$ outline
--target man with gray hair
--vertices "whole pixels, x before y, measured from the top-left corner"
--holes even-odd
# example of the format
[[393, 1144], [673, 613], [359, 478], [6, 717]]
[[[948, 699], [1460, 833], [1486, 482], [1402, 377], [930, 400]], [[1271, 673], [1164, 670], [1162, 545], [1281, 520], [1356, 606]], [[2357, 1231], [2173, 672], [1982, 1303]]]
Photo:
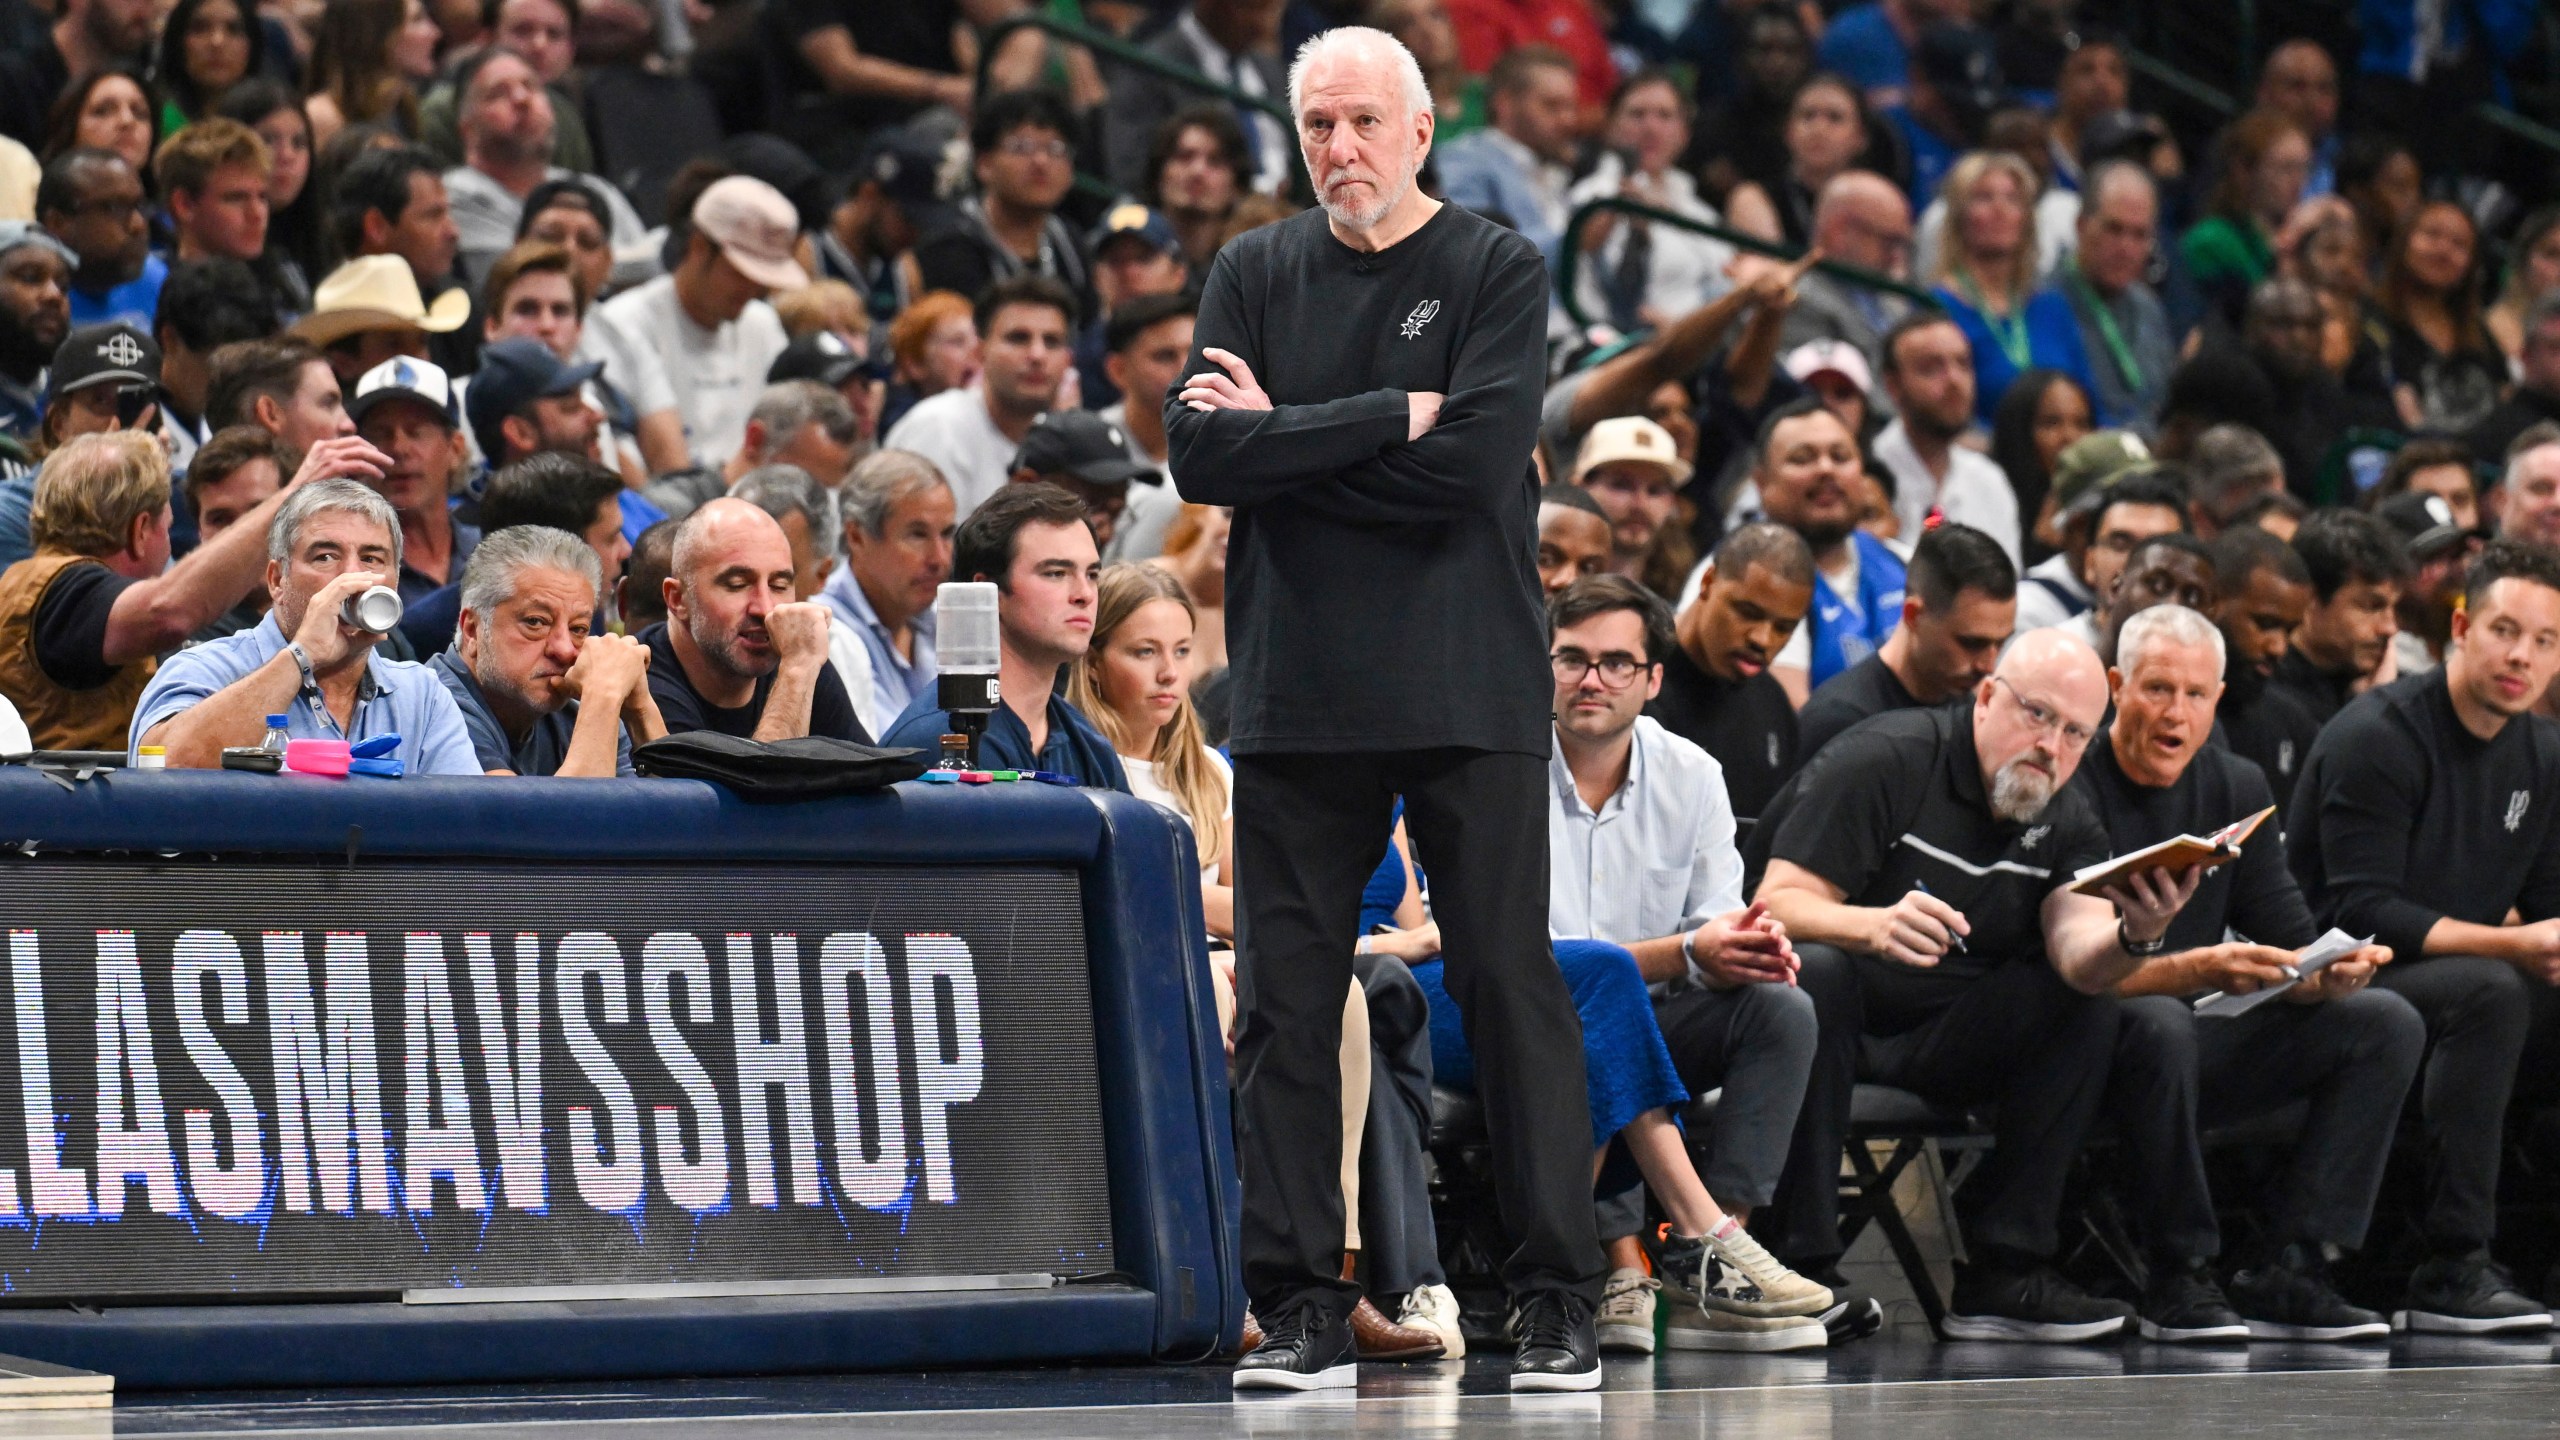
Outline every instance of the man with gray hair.
[[765, 511], [783, 528], [793, 558], [795, 600], [816, 601], [836, 563], [839, 539], [833, 493], [796, 465], [772, 464], [757, 467], [740, 477], [730, 494]]
[[931, 462], [913, 452], [883, 449], [856, 465], [838, 496], [846, 560], [819, 594], [836, 619], [829, 632], [830, 658], [868, 731], [879, 736], [938, 678], [934, 607], [940, 584], [951, 577], [958, 507], [950, 486]]
[[1338, 1049], [1343, 993], [1352, 984], [1357, 900], [1386, 851], [1398, 796], [1447, 940], [1447, 980], [1473, 1052], [1513, 1254], [1504, 1266], [1519, 1343], [1510, 1383], [1517, 1390], [1591, 1389], [1600, 1382], [1593, 1309], [1606, 1273], [1594, 1231], [1581, 1027], [1546, 938], [1546, 806], [1552, 689], [1535, 549], [1535, 441], [1549, 285], [1543, 258], [1523, 237], [1415, 187], [1437, 123], [1415, 58], [1383, 31], [1342, 26], [1307, 43], [1291, 75], [1298, 139], [1322, 206], [1249, 233], [1222, 249], [1209, 274], [1182, 387], [1165, 406], [1173, 476], [1186, 501], [1234, 507], [1229, 576], [1235, 823], [1245, 982], [1236, 1040], [1244, 1201], [1242, 1275], [1267, 1339], [1234, 1372], [1238, 1388], [1331, 1389], [1357, 1381], [1349, 1316], [1360, 1290], [1344, 1278]]
[[387, 659], [374, 652], [383, 635], [347, 622], [345, 603], [370, 588], [390, 585], [399, 572], [401, 540], [398, 518], [382, 495], [355, 480], [325, 479], [302, 484], [283, 500], [268, 530], [267, 582], [272, 608], [255, 628], [177, 652], [159, 667], [136, 707], [128, 746], [163, 745], [170, 768], [218, 768], [223, 748], [258, 745], [272, 716], [282, 715], [289, 737], [357, 741], [396, 734], [401, 741], [392, 754], [413, 774], [479, 775], [482, 767], [451, 696], [424, 665]]
[[742, 444], [718, 469], [701, 467], [673, 472], [651, 483], [642, 493], [671, 519], [682, 519], [710, 500], [731, 492], [749, 472], [767, 465], [793, 465], [829, 489], [840, 483], [854, 459], [860, 436], [855, 414], [840, 392], [813, 380], [788, 380], [765, 386], [748, 416]]
[[536, 524], [492, 531], [475, 551], [460, 583], [461, 612], [455, 644], [428, 663], [455, 701], [481, 764], [488, 774], [607, 778], [634, 775], [630, 754], [633, 735], [643, 744], [667, 732], [648, 685], [649, 651], [634, 638], [592, 631], [602, 571], [589, 542], [569, 532]]
[[[2240, 843], [2236, 859], [2207, 873], [2168, 929], [2165, 948], [2115, 985], [2125, 1013], [2108, 1088], [2137, 1193], [2126, 1198], [2154, 1263], [2140, 1325], [2147, 1338], [2341, 1341], [2385, 1337], [2385, 1318], [2345, 1302], [2328, 1277], [2328, 1256], [2362, 1245], [2407, 1089], [2414, 1079], [2426, 1032], [2416, 1009], [2396, 993], [2367, 988], [2390, 948], [2362, 946], [2295, 985], [2295, 964], [2321, 932], [2286, 862], [2278, 823], [2263, 823]], [[2208, 744], [2224, 682], [2225, 640], [2212, 620], [2185, 605], [2159, 604], [2124, 621], [2109, 679], [2116, 715], [2074, 780], [2101, 815], [2112, 852], [2123, 855], [2183, 835], [2206, 835], [2275, 805], [2264, 772], [2229, 748]], [[2267, 1202], [2264, 1248], [2232, 1277], [2227, 1314], [2214, 1315], [2212, 1262], [2221, 1245], [2199, 1132], [2299, 1103], [2309, 1108]], [[2194, 1008], [2200, 996], [2238, 997], [2289, 984], [2284, 1002], [2217, 1019], [2227, 997]]]
[[2075, 247], [2056, 267], [2049, 282], [2069, 300], [2096, 383], [2095, 402], [2099, 424], [2130, 429], [2148, 438], [2177, 362], [2177, 340], [2161, 299], [2143, 279], [2152, 259], [2158, 231], [2158, 186], [2146, 168], [2129, 161], [2110, 159], [2092, 168], [2084, 178]]

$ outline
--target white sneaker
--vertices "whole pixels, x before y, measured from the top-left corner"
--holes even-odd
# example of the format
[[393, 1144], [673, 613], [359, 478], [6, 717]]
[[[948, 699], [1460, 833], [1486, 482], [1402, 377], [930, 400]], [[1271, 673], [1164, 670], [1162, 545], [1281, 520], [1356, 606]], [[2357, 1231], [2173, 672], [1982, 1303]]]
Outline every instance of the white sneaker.
[[1684, 1296], [1674, 1295], [1669, 1302], [1663, 1341], [1670, 1350], [1751, 1353], [1769, 1353], [1827, 1347], [1828, 1333], [1818, 1317], [1756, 1317], [1703, 1309]]
[[1656, 1347], [1654, 1327], [1656, 1306], [1655, 1292], [1662, 1288], [1660, 1282], [1639, 1269], [1625, 1268], [1614, 1270], [1607, 1279], [1601, 1301], [1594, 1316], [1599, 1348], [1604, 1352], [1653, 1354]]
[[1820, 1316], [1834, 1301], [1829, 1289], [1801, 1276], [1778, 1261], [1745, 1230], [1736, 1225], [1727, 1235], [1702, 1237], [1706, 1254], [1700, 1285], [1702, 1307], [1752, 1317], [1787, 1316]]
[[1445, 1360], [1463, 1359], [1467, 1349], [1459, 1324], [1460, 1310], [1452, 1291], [1444, 1284], [1417, 1287], [1408, 1293], [1400, 1307], [1397, 1319], [1400, 1325], [1431, 1331], [1442, 1339]]

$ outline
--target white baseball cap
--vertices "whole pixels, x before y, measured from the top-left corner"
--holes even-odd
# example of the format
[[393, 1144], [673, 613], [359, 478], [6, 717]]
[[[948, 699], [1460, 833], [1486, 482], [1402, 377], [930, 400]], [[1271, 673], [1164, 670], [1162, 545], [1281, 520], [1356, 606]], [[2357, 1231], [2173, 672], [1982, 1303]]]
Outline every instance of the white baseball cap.
[[810, 278], [794, 256], [798, 233], [798, 214], [786, 197], [768, 182], [735, 174], [710, 185], [697, 200], [689, 218], [694, 230], [719, 247], [731, 264], [756, 283], [778, 291], [806, 286]]
[[361, 375], [345, 403], [349, 416], [360, 423], [373, 408], [392, 400], [410, 400], [438, 413], [448, 428], [458, 428], [459, 420], [452, 382], [444, 370], [430, 361], [406, 357], [393, 357]]
[[1865, 357], [1856, 347], [1843, 340], [1827, 338], [1809, 341], [1787, 354], [1783, 362], [1787, 375], [1801, 383], [1810, 380], [1814, 375], [1827, 372], [1834, 373], [1849, 381], [1863, 394], [1873, 393], [1873, 376]]

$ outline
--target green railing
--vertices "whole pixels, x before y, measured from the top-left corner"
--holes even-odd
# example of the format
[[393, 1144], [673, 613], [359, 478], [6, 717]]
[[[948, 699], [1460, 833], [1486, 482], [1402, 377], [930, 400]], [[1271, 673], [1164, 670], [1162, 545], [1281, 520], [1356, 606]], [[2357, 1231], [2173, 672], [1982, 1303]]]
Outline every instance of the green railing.
[[[1560, 246], [1558, 286], [1561, 304], [1578, 325], [1591, 325], [1594, 319], [1582, 310], [1577, 282], [1582, 262], [1581, 233], [1591, 220], [1604, 213], [1622, 214], [1717, 239], [1745, 251], [1782, 261], [1798, 260], [1804, 251], [1765, 238], [1618, 196], [1602, 196], [1582, 203], [1569, 217]], [[1941, 308], [1940, 302], [1927, 290], [1862, 267], [1826, 259], [1816, 262], [1815, 269], [1851, 286], [1894, 294], [1927, 308]]]
[[[2128, 48], [2125, 57], [2129, 69], [2204, 109], [2224, 118], [2237, 115], [2243, 107], [2233, 96], [2153, 56]], [[2491, 102], [2479, 102], [2468, 116], [2555, 155], [2560, 155], [2560, 130]]]
[[[1087, 49], [1118, 64], [1152, 74], [1200, 94], [1263, 112], [1279, 121], [1284, 131], [1295, 132], [1285, 98], [1252, 94], [1095, 27], [1043, 13], [1033, 12], [1012, 16], [989, 28], [983, 36], [975, 81], [980, 94], [986, 92], [994, 59], [1008, 39], [1022, 30], [1038, 30]], [[1118, 189], [1102, 178], [1078, 171], [1076, 188], [1110, 198], [1117, 196]], [[1300, 188], [1305, 188], [1303, 165], [1292, 146], [1291, 153]], [[901, 0], [878, 0], [882, 3], [905, 3]]]

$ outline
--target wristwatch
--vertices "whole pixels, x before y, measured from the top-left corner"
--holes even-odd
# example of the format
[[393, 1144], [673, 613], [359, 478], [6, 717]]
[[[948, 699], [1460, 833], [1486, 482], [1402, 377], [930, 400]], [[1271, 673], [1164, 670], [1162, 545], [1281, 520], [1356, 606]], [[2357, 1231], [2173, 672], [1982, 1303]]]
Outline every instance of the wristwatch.
[[1710, 981], [1696, 959], [1693, 946], [1697, 931], [1693, 930], [1683, 934], [1680, 949], [1681, 956], [1687, 969], [1687, 977], [1692, 983], [1707, 989]]
[[316, 686], [316, 677], [313, 663], [306, 649], [297, 641], [288, 641], [284, 649], [293, 659], [299, 668], [301, 689], [307, 690]]
[[2165, 952], [2168, 943], [2166, 932], [2150, 941], [2136, 941], [2130, 935], [2121, 916], [2119, 920], [2119, 944], [2128, 955], [2138, 958], [2154, 957]]

